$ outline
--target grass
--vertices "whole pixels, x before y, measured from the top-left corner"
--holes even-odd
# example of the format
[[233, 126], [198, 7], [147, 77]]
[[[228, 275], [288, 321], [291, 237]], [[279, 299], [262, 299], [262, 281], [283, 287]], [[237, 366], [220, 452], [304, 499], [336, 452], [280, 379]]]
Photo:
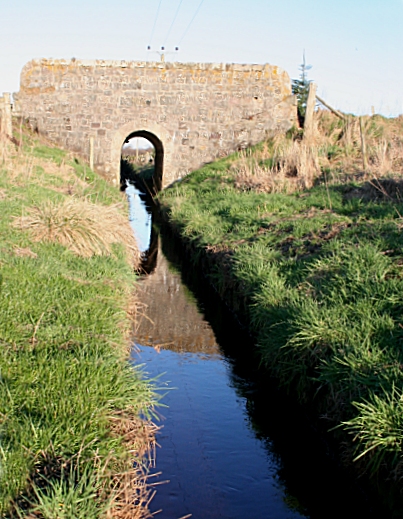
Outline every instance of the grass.
[[[108, 513], [110, 517], [146, 517], [149, 493], [143, 468], [144, 443], [140, 439], [147, 441], [140, 415], [150, 420], [157, 399], [152, 385], [144, 380], [140, 369], [127, 362], [127, 334], [130, 327], [128, 310], [134, 280], [133, 263], [123, 244], [129, 224], [116, 204], [122, 204], [122, 195], [64, 152], [48, 146], [24, 131], [24, 147], [17, 149], [7, 142], [0, 142], [0, 236], [0, 460], [0, 516], [5, 517], [25, 517], [30, 514], [43, 518], [98, 518]], [[129, 445], [122, 424], [123, 419], [132, 425]], [[133, 509], [129, 513], [121, 503], [125, 499], [131, 501]]]
[[66, 199], [63, 203], [57, 202], [46, 202], [38, 206], [30, 208], [27, 215], [21, 216], [15, 220], [15, 227], [22, 229], [29, 229], [35, 241], [47, 241], [59, 243], [79, 255], [86, 257], [90, 257], [96, 254], [111, 254], [113, 243], [119, 243], [125, 246], [134, 263], [139, 262], [139, 254], [134, 236], [127, 224], [124, 214], [118, 211], [116, 206], [103, 206], [89, 202], [85, 200]]
[[[403, 430], [401, 418], [403, 383], [403, 316], [402, 311], [403, 273], [403, 203], [395, 170], [385, 179], [376, 171], [361, 173], [351, 150], [334, 151], [333, 174], [325, 178], [323, 163], [315, 174], [295, 181], [302, 174], [298, 167], [293, 178], [273, 170], [273, 164], [279, 163], [276, 142], [270, 141], [264, 145], [206, 166], [160, 194], [161, 206], [172, 226], [192, 245], [196, 262], [201, 255], [209, 260], [209, 279], [235, 310], [242, 313], [256, 337], [262, 366], [279, 380], [286, 390], [297, 395], [300, 401], [314, 406], [328, 429], [333, 429], [344, 449], [343, 458], [356, 465], [357, 470], [380, 480], [386, 477], [398, 482], [403, 475]], [[243, 177], [253, 177], [256, 167], [262, 168], [266, 160], [266, 188], [240, 182], [240, 170], [249, 171]], [[340, 154], [346, 161], [347, 153], [351, 155], [350, 170], [340, 170]], [[383, 135], [393, 131], [402, 121], [391, 121], [392, 131], [382, 119]], [[333, 121], [332, 138], [343, 130], [337, 121]], [[369, 124], [368, 132], [381, 132]], [[265, 176], [260, 172], [260, 183]]]
[[349, 181], [360, 181], [392, 176], [396, 178], [403, 170], [403, 117], [389, 120], [379, 116], [367, 117], [363, 118], [363, 133], [366, 144], [366, 168], [364, 172], [359, 118], [347, 114], [343, 122], [330, 112], [318, 110], [315, 114], [313, 134], [308, 142], [304, 139], [302, 130], [293, 128], [285, 135], [279, 135], [250, 149], [245, 150], [232, 159], [230, 166], [235, 175], [234, 184], [239, 190], [271, 193], [278, 192], [290, 193], [313, 187], [319, 178], [326, 183], [345, 183]]

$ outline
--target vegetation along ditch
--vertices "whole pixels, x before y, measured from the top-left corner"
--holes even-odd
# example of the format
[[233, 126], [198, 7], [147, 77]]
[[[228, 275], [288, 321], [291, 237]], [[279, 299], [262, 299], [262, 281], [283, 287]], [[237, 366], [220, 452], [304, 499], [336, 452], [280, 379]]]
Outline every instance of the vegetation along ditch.
[[154, 441], [155, 426], [150, 422], [157, 400], [153, 385], [144, 379], [141, 370], [128, 362], [129, 333], [137, 305], [132, 292], [135, 279], [133, 267], [140, 259], [128, 220], [125, 197], [67, 153], [48, 145], [20, 127], [14, 137], [22, 142], [17, 146], [7, 140], [0, 141], [0, 501], [0, 517], [33, 517], [46, 519], [132, 518], [149, 517], [148, 505], [150, 490], [147, 486], [147, 451]]
[[[357, 120], [351, 117], [340, 121], [327, 112], [318, 112], [312, 140], [308, 143], [297, 129], [198, 170], [160, 194], [157, 201], [172, 233], [180, 240], [193, 267], [184, 267], [200, 278], [202, 272], [255, 340], [224, 342], [221, 352], [238, 399], [257, 442], [264, 441], [280, 486], [292, 489], [275, 497], [286, 515], [315, 517], [332, 516], [309, 489], [325, 479], [337, 491], [328, 497], [329, 504], [348, 492], [329, 476], [343, 464], [354, 482], [358, 512], [370, 517], [374, 509], [366, 507], [365, 487], [376, 488], [391, 517], [401, 517], [402, 435], [402, 224], [401, 173], [403, 165], [402, 121], [371, 117], [364, 121], [368, 154], [366, 169], [362, 168]], [[134, 267], [140, 256], [128, 224], [125, 198], [69, 154], [49, 146], [21, 128], [15, 132], [15, 143], [0, 141], [0, 203], [1, 207], [0, 282], [0, 515], [5, 517], [76, 518], [151, 516], [147, 453], [154, 440], [155, 426], [151, 423], [158, 401], [154, 385], [129, 358], [129, 338], [133, 337], [132, 317], [146, 318], [143, 306], [133, 298]], [[298, 490], [295, 475], [298, 463], [310, 465], [316, 456], [317, 482]], [[155, 233], [141, 250], [149, 246], [144, 271], [155, 271]], [[271, 426], [273, 437], [262, 427], [266, 413], [285, 423], [285, 430]], [[327, 449], [336, 454], [329, 471], [320, 464]], [[314, 438], [322, 446], [317, 457], [308, 442]], [[308, 445], [309, 456], [302, 459], [296, 455]], [[216, 305], [209, 310], [212, 322], [219, 311]], [[285, 416], [285, 410], [298, 419], [294, 422]], [[218, 324], [213, 334], [224, 334]], [[169, 504], [176, 498], [166, 491]]]
[[401, 196], [403, 119], [387, 120], [378, 116], [366, 118], [363, 125], [368, 144], [367, 170], [362, 168], [358, 119], [349, 117], [342, 121], [325, 111], [316, 113], [314, 137], [307, 143], [299, 131], [292, 131], [285, 137], [277, 137], [254, 148], [205, 166], [164, 191], [158, 196], [162, 212], [170, 226], [190, 250], [195, 267], [201, 269], [220, 295], [247, 326], [256, 339], [261, 368], [276, 379], [280, 386], [314, 414], [318, 425], [336, 446], [339, 458], [350, 472], [376, 489], [393, 516], [401, 517], [402, 505], [401, 497], [403, 430], [403, 330], [402, 303], [403, 273], [402, 225], [403, 203]]
[[143, 363], [147, 373], [158, 378], [161, 387], [166, 387], [160, 412], [161, 417], [155, 471], [156, 494], [151, 504], [151, 510], [162, 510], [163, 518], [191, 517], [195, 519], [219, 518], [240, 519], [247, 518], [338, 518], [348, 513], [352, 517], [378, 518], [388, 516], [366, 494], [361, 482], [345, 473], [334, 456], [329, 455], [329, 446], [307, 412], [283, 391], [272, 377], [259, 368], [259, 360], [254, 353], [254, 340], [239, 323], [193, 262], [193, 253], [161, 222], [153, 228], [153, 236], [146, 260], [148, 274], [138, 282], [138, 295], [147, 308], [132, 330], [135, 344], [132, 354], [134, 361]]

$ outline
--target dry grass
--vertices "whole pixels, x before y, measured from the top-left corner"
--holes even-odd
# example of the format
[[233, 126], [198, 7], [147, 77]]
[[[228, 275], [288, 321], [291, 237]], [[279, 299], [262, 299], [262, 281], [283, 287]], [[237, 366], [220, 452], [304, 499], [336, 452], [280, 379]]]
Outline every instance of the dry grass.
[[[19, 147], [7, 139], [0, 139], [0, 166], [7, 170], [8, 182], [12, 185], [23, 187], [28, 182], [34, 182], [39, 185], [67, 195], [74, 195], [81, 196], [88, 186], [84, 180], [79, 178], [75, 173], [73, 168], [70, 163], [73, 159], [72, 155], [66, 152], [66, 158], [59, 163], [55, 163], [51, 158], [47, 158], [35, 156], [34, 147], [32, 144], [31, 150]], [[41, 137], [37, 137], [39, 146], [49, 144]], [[55, 179], [59, 179], [60, 185], [56, 185]]]
[[34, 252], [28, 247], [23, 247], [25, 248], [19, 247], [14, 247], [13, 250], [15, 255], [21, 257], [27, 257], [36, 258], [39, 256]]
[[31, 176], [35, 165], [39, 165], [39, 159], [37, 159], [31, 154], [24, 153], [8, 140], [3, 138], [4, 139], [0, 139], [0, 166], [4, 167], [7, 170], [8, 180], [11, 184], [19, 185], [24, 179], [28, 180]]
[[294, 133], [293, 139], [279, 134], [270, 141], [252, 150], [243, 151], [231, 166], [235, 176], [235, 186], [242, 191], [275, 192], [289, 193], [310, 188], [325, 172], [326, 182], [333, 183], [343, 182], [356, 178], [369, 181], [376, 178], [400, 176], [403, 171], [403, 118], [387, 119], [380, 116], [363, 117], [363, 130], [367, 151], [367, 166], [364, 172], [361, 141], [360, 118], [348, 115], [344, 121], [327, 110], [317, 110], [314, 116], [314, 128], [309, 141], [303, 139], [300, 132]]
[[358, 117], [348, 116], [346, 120], [342, 122], [330, 112], [323, 110], [319, 110], [314, 114], [317, 127], [316, 143], [322, 156], [322, 167], [338, 168], [346, 173], [362, 172], [366, 180], [372, 176], [379, 177], [401, 174], [403, 170], [403, 118], [387, 119], [378, 115], [362, 117], [363, 125], [363, 132], [367, 149], [367, 159], [368, 165], [367, 170], [363, 171], [360, 125]]
[[35, 241], [46, 241], [61, 244], [76, 254], [85, 257], [90, 257], [94, 255], [111, 255], [113, 244], [119, 243], [123, 245], [135, 264], [137, 265], [139, 260], [139, 253], [133, 233], [127, 219], [119, 210], [118, 205], [103, 206], [83, 200], [69, 198], [61, 202], [48, 202], [36, 207], [31, 208], [28, 215], [22, 216], [15, 219], [14, 225], [19, 228], [29, 230], [32, 234]]
[[283, 192], [290, 193], [295, 191], [312, 187], [315, 179], [320, 173], [320, 169], [317, 152], [315, 147], [296, 140], [288, 140], [281, 136], [277, 136], [274, 140], [272, 147], [265, 145], [251, 156], [246, 152], [242, 152], [239, 159], [231, 166], [236, 175], [235, 180], [235, 186], [242, 190], [252, 190], [260, 192]]
[[122, 413], [111, 419], [112, 434], [123, 439], [123, 444], [128, 454], [127, 462], [120, 472], [115, 472], [109, 480], [110, 482], [109, 488], [105, 490], [110, 500], [110, 507], [107, 514], [107, 519], [147, 519], [154, 516], [149, 511], [149, 505], [155, 493], [149, 481], [152, 476], [149, 472], [155, 465], [155, 451], [156, 445], [155, 438], [158, 428], [153, 422], [145, 422], [133, 414]]
[[[108, 205], [90, 202], [85, 198], [89, 185], [86, 180], [84, 167], [84, 177], [80, 178], [73, 166], [73, 158], [67, 153], [62, 155], [55, 150], [55, 156], [51, 154], [52, 148], [46, 149], [46, 141], [35, 137], [39, 142], [33, 141], [31, 147], [19, 147], [6, 139], [0, 139], [0, 164], [7, 172], [7, 185], [19, 187], [35, 184], [66, 196], [64, 202], [56, 201], [48, 201], [40, 203], [28, 210], [28, 214], [15, 219], [14, 225], [22, 229], [30, 229], [35, 241], [45, 241], [58, 243], [67, 247], [76, 254], [85, 257], [111, 254], [113, 245], [119, 243], [123, 245], [128, 254], [128, 258], [134, 266], [138, 265], [140, 256], [134, 236], [126, 216], [118, 205]], [[0, 200], [7, 196], [6, 190], [0, 189]], [[46, 154], [41, 157], [41, 152]]]

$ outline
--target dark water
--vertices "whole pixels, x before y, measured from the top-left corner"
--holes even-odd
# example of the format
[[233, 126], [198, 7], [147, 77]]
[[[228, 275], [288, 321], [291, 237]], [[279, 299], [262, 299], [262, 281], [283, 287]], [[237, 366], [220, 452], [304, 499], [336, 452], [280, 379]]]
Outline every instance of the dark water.
[[[148, 306], [132, 337], [137, 347], [132, 354], [134, 362], [142, 364], [150, 377], [157, 377], [165, 395], [162, 401], [166, 407], [160, 408], [161, 420], [155, 471], [163, 473], [156, 478], [157, 482], [169, 482], [156, 486], [157, 493], [151, 504], [151, 511], [163, 510], [157, 516], [165, 519], [194, 518], [261, 519], [361, 517], [370, 518], [381, 517], [369, 504], [358, 484], [347, 477], [328, 453], [328, 447], [310, 425], [309, 420], [293, 402], [287, 399], [259, 368], [251, 340], [193, 267], [185, 263], [172, 245], [172, 237], [154, 233], [148, 240], [152, 248], [145, 253], [146, 275], [140, 280], [140, 300]], [[145, 210], [144, 202], [137, 197], [136, 211]], [[150, 222], [145, 216], [138, 220]]]
[[142, 346], [137, 359], [146, 363], [147, 371], [152, 375], [167, 373], [163, 377], [173, 388], [163, 399], [168, 408], [161, 411], [164, 417], [158, 441], [161, 446], [157, 453], [157, 469], [162, 471], [162, 479], [169, 479], [169, 483], [159, 487], [151, 508], [163, 510], [162, 518], [177, 518], [189, 513], [195, 518], [296, 518], [305, 516], [293, 510], [278, 472], [279, 464], [273, 455], [268, 454], [264, 444], [256, 438], [245, 412], [245, 399], [238, 396], [229, 382], [228, 365], [223, 356], [192, 353], [181, 353], [165, 350], [156, 353], [155, 348]]

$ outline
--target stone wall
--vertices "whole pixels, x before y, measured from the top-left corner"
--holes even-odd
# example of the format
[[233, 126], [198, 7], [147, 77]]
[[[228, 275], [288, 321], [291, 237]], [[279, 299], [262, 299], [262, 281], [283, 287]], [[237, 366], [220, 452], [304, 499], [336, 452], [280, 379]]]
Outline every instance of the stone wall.
[[22, 70], [20, 92], [15, 96], [16, 110], [29, 120], [33, 127], [59, 145], [75, 152], [90, 162], [90, 147], [94, 154], [93, 161], [95, 169], [113, 182], [119, 182], [121, 145], [127, 137], [138, 131], [144, 136], [151, 135], [163, 154], [164, 169], [162, 182], [165, 186], [204, 164], [248, 145], [257, 143], [272, 133], [289, 129], [296, 122], [296, 107], [288, 74], [273, 65], [253, 65], [149, 62], [54, 60], [41, 59], [29, 62]]
[[9, 93], [3, 93], [3, 95], [0, 99], [0, 136], [7, 136], [12, 137], [12, 118], [11, 107], [12, 107]]

